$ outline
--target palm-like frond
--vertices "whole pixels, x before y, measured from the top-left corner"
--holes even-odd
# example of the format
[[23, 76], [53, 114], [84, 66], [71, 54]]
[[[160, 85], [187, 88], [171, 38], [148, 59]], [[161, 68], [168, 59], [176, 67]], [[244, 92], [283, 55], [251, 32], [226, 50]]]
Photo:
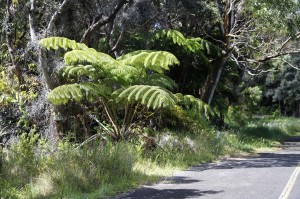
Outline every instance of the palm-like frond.
[[156, 35], [158, 38], [165, 37], [172, 39], [173, 43], [182, 46], [186, 44], [186, 39], [182, 33], [176, 30], [161, 30], [163, 31], [159, 31]]
[[52, 103], [58, 105], [66, 104], [70, 101], [72, 100], [77, 101], [77, 102], [82, 100], [85, 98], [91, 101], [93, 101], [94, 98], [99, 97], [105, 97], [109, 96], [112, 92], [109, 88], [103, 85], [89, 82], [84, 82], [86, 83], [74, 84], [69, 84], [60, 86], [52, 90], [48, 95], [48, 100]]
[[114, 92], [113, 94], [117, 99], [121, 100], [125, 100], [128, 102], [139, 102], [149, 108], [158, 109], [156, 108], [170, 107], [174, 106], [177, 102], [177, 99], [175, 95], [169, 91], [157, 86], [141, 85], [136, 85], [126, 88], [120, 89]]
[[79, 85], [77, 84], [69, 84], [67, 85], [63, 85], [58, 87], [51, 91], [48, 95], [48, 100], [52, 103], [57, 105], [66, 104], [71, 100], [80, 101], [82, 100], [83, 96], [82, 90], [81, 90]]
[[131, 65], [135, 67], [147, 69], [155, 71], [159, 73], [163, 73], [165, 71], [163, 70], [167, 70], [171, 69], [169, 67], [173, 65], [179, 64], [179, 62], [177, 58], [171, 53], [164, 51], [159, 51], [139, 50], [141, 51], [136, 51], [122, 56], [117, 59], [120, 62], [124, 64]]
[[95, 51], [94, 51], [74, 50], [73, 51], [67, 52], [64, 56], [65, 63], [68, 65], [84, 64], [88, 63], [89, 64], [97, 64], [102, 65], [115, 62], [115, 59], [114, 59], [110, 56], [107, 54]]
[[76, 76], [78, 77], [84, 75], [93, 76], [95, 74], [96, 70], [96, 68], [94, 66], [90, 65], [71, 65], [69, 66], [65, 66], [63, 69], [63, 76]]
[[94, 49], [90, 48], [88, 48], [85, 44], [81, 43], [77, 43], [75, 40], [71, 40], [66, 38], [60, 37], [48, 37], [50, 38], [45, 38], [40, 40], [39, 43], [42, 47], [47, 49], [48, 50], [52, 49], [54, 50], [58, 50], [58, 48], [62, 48], [65, 50], [70, 50], [68, 49], [75, 50], [80, 50], [91, 51], [95, 51]]
[[144, 76], [142, 80], [141, 80], [143, 84], [148, 85], [154, 86], [158, 86], [164, 88], [172, 90], [177, 87], [177, 84], [169, 77], [165, 75], [159, 74], [154, 74], [156, 73]]
[[186, 110], [192, 117], [197, 118], [201, 117], [204, 115], [205, 117], [209, 117], [209, 116], [212, 112], [212, 111], [209, 105], [205, 103], [201, 100], [191, 95], [182, 95], [181, 93], [177, 93], [176, 95], [178, 99], [178, 102], [184, 106]]

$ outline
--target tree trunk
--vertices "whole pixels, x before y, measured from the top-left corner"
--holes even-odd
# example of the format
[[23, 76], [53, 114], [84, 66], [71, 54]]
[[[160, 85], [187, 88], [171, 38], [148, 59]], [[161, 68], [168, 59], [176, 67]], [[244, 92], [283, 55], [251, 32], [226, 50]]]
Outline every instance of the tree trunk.
[[220, 79], [222, 72], [224, 66], [226, 62], [226, 57], [222, 57], [221, 59], [215, 62], [215, 64], [213, 64], [213, 68], [210, 70], [208, 74], [204, 85], [202, 89], [201, 88], [199, 93], [201, 97], [202, 101], [203, 101], [209, 105], [211, 104], [215, 91]]

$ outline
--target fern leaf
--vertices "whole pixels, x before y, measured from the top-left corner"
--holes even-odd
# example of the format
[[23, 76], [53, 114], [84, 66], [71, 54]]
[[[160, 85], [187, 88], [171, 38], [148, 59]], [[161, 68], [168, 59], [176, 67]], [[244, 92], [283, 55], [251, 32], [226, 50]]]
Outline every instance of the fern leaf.
[[143, 84], [148, 85], [154, 86], [158, 86], [164, 88], [172, 90], [173, 89], [177, 87], [177, 84], [169, 77], [165, 75], [159, 74], [150, 74], [152, 75], [147, 75], [141, 80]]
[[63, 76], [71, 76], [71, 75], [79, 77], [79, 76], [88, 75], [93, 76], [95, 74], [96, 70], [96, 68], [94, 66], [90, 65], [78, 65], [74, 66], [70, 65], [72, 66], [65, 66], [65, 68], [63, 70]]
[[174, 41], [172, 42], [181, 46], [185, 45], [186, 43], [186, 39], [182, 33], [176, 30], [169, 30], [166, 32], [165, 33], [167, 37], [172, 39]]
[[58, 48], [61, 48], [67, 51], [68, 49], [76, 50], [96, 51], [91, 48], [88, 48], [85, 44], [81, 43], [77, 43], [75, 40], [71, 40], [67, 38], [61, 37], [48, 37], [50, 38], [45, 38], [40, 40], [39, 43], [42, 47], [47, 49], [48, 50], [52, 49], [54, 50], [58, 50]]
[[222, 49], [218, 46], [206, 40], [201, 38], [197, 38], [199, 43], [201, 44], [203, 49], [202, 50], [205, 54], [216, 57], [217, 55], [217, 57], [221, 56], [222, 52]]
[[159, 73], [163, 73], [165, 69], [166, 70], [171, 69], [169, 67], [173, 65], [179, 64], [179, 62], [177, 58], [171, 53], [164, 51], [157, 51], [139, 50], [141, 51], [136, 51], [122, 56], [117, 59], [120, 62], [124, 64], [131, 65], [135, 67], [153, 70]]
[[127, 65], [118, 65], [118, 64], [116, 65], [114, 64], [115, 67], [109, 67], [111, 68], [110, 72], [113, 76], [117, 76], [122, 77], [127, 80], [134, 77], [134, 76], [138, 76], [140, 74], [139, 70], [131, 66]]
[[175, 95], [172, 93], [168, 91], [157, 86], [141, 85], [135, 85], [124, 89], [120, 89], [114, 92], [113, 95], [117, 97], [120, 100], [125, 100], [129, 102], [135, 101], [145, 105], [149, 108], [157, 109], [158, 108], [169, 107], [173, 106], [177, 103], [177, 99]]
[[208, 55], [216, 57], [221, 55], [222, 49], [210, 42], [204, 39], [198, 37], [196, 38], [187, 38], [183, 36], [183, 34], [176, 30], [169, 30], [167, 31], [165, 30], [158, 33], [159, 37], [159, 38], [163, 36], [170, 40], [172, 40], [173, 43], [178, 45], [182, 47], [188, 52], [193, 53], [197, 53], [204, 64], [210, 67], [211, 67], [211, 65], [207, 56]]
[[204, 115], [207, 119], [212, 112], [212, 111], [209, 105], [205, 103], [201, 100], [191, 95], [182, 95], [181, 93], [177, 93], [176, 96], [180, 104], [184, 105], [185, 109], [189, 114], [191, 116], [195, 118], [200, 118]]
[[50, 92], [48, 96], [48, 100], [52, 103], [57, 105], [66, 104], [71, 100], [74, 99], [75, 101], [79, 101], [82, 100], [83, 95], [79, 85], [77, 84], [71, 84], [69, 85], [63, 85], [56, 88]]
[[102, 65], [109, 63], [115, 62], [115, 59], [114, 59], [110, 56], [104, 53], [103, 53], [95, 51], [74, 50], [73, 51], [67, 52], [64, 57], [64, 58], [66, 65], [87, 64], [85, 63]]
[[89, 82], [84, 82], [86, 83], [77, 84], [77, 83], [73, 84], [69, 84], [60, 86], [52, 90], [48, 95], [48, 100], [52, 103], [57, 105], [66, 104], [72, 100], [77, 101], [77, 102], [82, 100], [85, 98], [91, 101], [98, 97], [102, 97], [104, 98], [108, 96], [112, 93], [112, 90], [107, 87], [103, 85]]
[[89, 101], [93, 101], [95, 98], [100, 97], [105, 98], [111, 95], [112, 91], [111, 89], [104, 85], [90, 82], [84, 82], [86, 83], [81, 83], [80, 86], [81, 89], [84, 90], [86, 97]]

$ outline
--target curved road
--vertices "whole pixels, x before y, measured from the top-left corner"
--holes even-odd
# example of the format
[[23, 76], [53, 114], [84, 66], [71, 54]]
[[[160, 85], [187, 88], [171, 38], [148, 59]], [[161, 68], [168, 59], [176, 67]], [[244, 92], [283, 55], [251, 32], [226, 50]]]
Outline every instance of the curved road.
[[296, 138], [284, 143], [283, 150], [272, 153], [260, 153], [257, 157], [241, 158], [231, 158], [227, 160], [215, 163], [211, 163], [192, 167], [185, 171], [180, 172], [160, 183], [152, 186], [145, 186], [141, 188], [120, 196], [114, 199], [182, 199], [186, 198], [221, 199], [300, 199], [300, 142], [300, 138]]

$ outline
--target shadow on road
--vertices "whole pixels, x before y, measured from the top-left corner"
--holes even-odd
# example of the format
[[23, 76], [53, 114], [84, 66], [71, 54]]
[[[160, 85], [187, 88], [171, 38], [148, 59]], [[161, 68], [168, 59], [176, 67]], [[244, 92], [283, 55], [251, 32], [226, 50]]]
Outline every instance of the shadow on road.
[[217, 194], [225, 191], [203, 190], [205, 191], [193, 189], [166, 189], [160, 190], [152, 188], [148, 188], [146, 187], [136, 190], [130, 194], [119, 197], [116, 199], [161, 199], [165, 198], [170, 199], [178, 199], [201, 197], [201, 196], [205, 197], [207, 195]]
[[[287, 141], [281, 146], [286, 149], [275, 153], [261, 153], [254, 157], [244, 158], [234, 158], [217, 163], [209, 163], [191, 167], [186, 171], [191, 172], [199, 172], [207, 170], [220, 170], [251, 168], [286, 167], [296, 167], [300, 160], [300, 145], [298, 137]], [[154, 186], [150, 187], [145, 187], [135, 190], [127, 195], [120, 196], [115, 199], [159, 199], [163, 198], [168, 199], [199, 198], [205, 198], [209, 195], [214, 195], [225, 192], [222, 190], [218, 190], [184, 189], [175, 189], [175, 184], [184, 184], [184, 188], [189, 184], [197, 183], [203, 180], [196, 180], [190, 177], [194, 175], [190, 173], [188, 177], [182, 176], [175, 176], [167, 178], [165, 182], [158, 187]], [[197, 184], [190, 187], [199, 187], [199, 185]]]
[[173, 177], [169, 177], [165, 180], [169, 182], [169, 184], [190, 184], [200, 182], [202, 182], [202, 180], [199, 180], [191, 179], [187, 177], [180, 176], [177, 176]]
[[197, 171], [197, 172], [206, 170], [211, 169], [228, 169], [249, 168], [256, 168], [277, 167], [294, 167], [299, 163], [300, 159], [300, 153], [298, 154], [287, 154], [265, 153], [260, 153], [258, 157], [255, 157], [243, 159], [231, 159], [223, 162], [219, 164], [214, 163], [212, 164], [206, 164], [192, 167], [187, 170], [192, 171]]

